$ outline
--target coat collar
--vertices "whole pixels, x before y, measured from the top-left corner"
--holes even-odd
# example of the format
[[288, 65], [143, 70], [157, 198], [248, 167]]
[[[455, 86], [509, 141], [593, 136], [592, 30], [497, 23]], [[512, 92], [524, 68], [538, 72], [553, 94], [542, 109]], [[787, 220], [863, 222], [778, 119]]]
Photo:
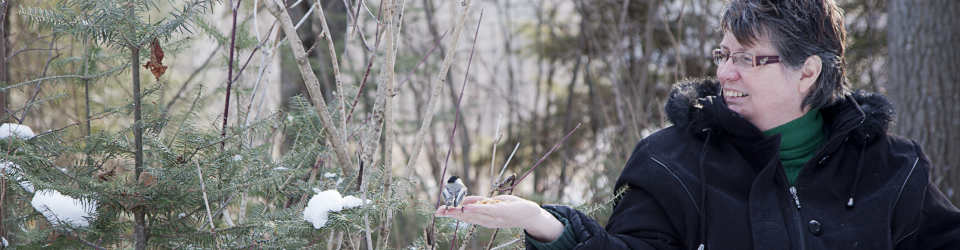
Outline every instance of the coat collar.
[[[728, 134], [747, 141], [759, 142], [764, 139], [762, 133], [753, 125], [728, 108], [718, 95], [720, 87], [719, 82], [714, 77], [704, 79], [689, 79], [676, 84], [671, 91], [665, 109], [668, 119], [683, 130], [702, 138], [711, 130]], [[891, 102], [883, 94], [865, 92], [861, 90], [845, 94], [844, 99], [830, 106], [820, 108], [832, 139], [841, 136], [848, 137], [856, 141], [870, 144], [887, 132], [895, 117], [895, 110]]]

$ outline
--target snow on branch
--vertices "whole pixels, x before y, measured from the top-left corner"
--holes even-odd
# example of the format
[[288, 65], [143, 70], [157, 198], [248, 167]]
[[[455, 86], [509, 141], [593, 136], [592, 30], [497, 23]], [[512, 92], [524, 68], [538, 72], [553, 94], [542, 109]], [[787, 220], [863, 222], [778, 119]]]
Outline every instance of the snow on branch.
[[361, 206], [363, 201], [361, 199], [351, 195], [344, 197], [335, 189], [321, 192], [319, 189], [314, 188], [313, 190], [317, 193], [309, 201], [307, 206], [304, 210], [304, 220], [312, 223], [315, 229], [319, 229], [325, 226], [330, 212], [339, 212], [343, 210]]

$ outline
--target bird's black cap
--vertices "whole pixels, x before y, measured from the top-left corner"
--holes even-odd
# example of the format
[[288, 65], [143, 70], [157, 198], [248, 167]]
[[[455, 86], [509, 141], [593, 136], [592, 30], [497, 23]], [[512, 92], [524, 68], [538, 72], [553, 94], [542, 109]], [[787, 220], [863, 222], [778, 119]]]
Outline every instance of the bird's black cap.
[[459, 178], [458, 176], [454, 175], [449, 178], [447, 183], [455, 183]]

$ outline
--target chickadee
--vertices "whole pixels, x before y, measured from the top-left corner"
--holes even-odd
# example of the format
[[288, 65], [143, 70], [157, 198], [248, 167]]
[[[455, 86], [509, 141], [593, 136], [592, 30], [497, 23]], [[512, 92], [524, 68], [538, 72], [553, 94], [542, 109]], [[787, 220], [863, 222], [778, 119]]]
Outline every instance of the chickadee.
[[[459, 177], [454, 175], [450, 177], [445, 186], [442, 192], [443, 199], [446, 205], [448, 211], [450, 206], [456, 207], [461, 205], [464, 198], [467, 193], [467, 189]], [[462, 212], [463, 210], [462, 206], [461, 208]]]

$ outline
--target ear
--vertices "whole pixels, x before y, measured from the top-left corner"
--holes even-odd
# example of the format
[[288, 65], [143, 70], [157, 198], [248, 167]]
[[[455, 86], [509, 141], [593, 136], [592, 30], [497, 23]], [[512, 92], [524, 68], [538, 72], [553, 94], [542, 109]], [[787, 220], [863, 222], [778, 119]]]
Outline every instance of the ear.
[[798, 91], [805, 94], [805, 93], [809, 92], [811, 88], [815, 83], [819, 76], [821, 71], [822, 63], [821, 58], [817, 55], [812, 55], [806, 59], [801, 69], [800, 84], [799, 82]]

